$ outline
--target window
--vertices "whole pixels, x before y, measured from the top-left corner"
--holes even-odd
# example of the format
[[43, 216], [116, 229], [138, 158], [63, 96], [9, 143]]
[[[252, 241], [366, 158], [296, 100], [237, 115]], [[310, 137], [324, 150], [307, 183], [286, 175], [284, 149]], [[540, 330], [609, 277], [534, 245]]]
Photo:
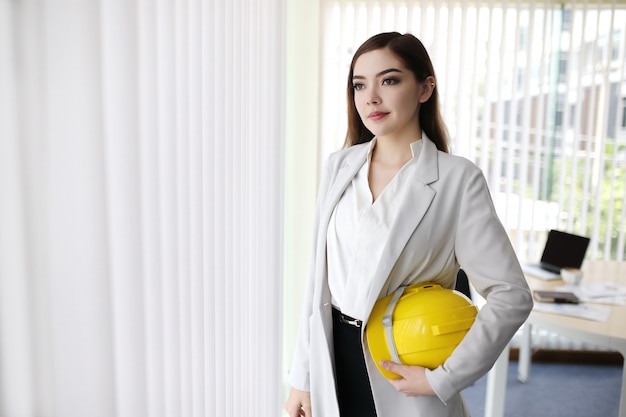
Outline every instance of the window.
[[322, 110], [322, 157], [341, 147], [345, 133], [345, 100], [343, 88], [353, 50], [369, 36], [382, 31], [412, 32], [423, 41], [434, 61], [444, 116], [451, 134], [452, 152], [471, 159], [484, 170], [501, 218], [522, 258], [538, 259], [548, 229], [557, 228], [592, 237], [589, 257], [621, 260], [626, 258], [624, 242], [626, 230], [622, 203], [625, 199], [623, 181], [626, 166], [619, 157], [626, 146], [626, 135], [615, 133], [615, 109], [621, 109], [621, 126], [626, 127], [626, 101], [609, 91], [611, 83], [625, 84], [626, 5], [607, 7], [597, 2], [556, 4], [551, 1], [488, 6], [470, 1], [389, 1], [384, 8], [377, 4], [337, 0], [324, 2], [322, 14], [323, 39]]

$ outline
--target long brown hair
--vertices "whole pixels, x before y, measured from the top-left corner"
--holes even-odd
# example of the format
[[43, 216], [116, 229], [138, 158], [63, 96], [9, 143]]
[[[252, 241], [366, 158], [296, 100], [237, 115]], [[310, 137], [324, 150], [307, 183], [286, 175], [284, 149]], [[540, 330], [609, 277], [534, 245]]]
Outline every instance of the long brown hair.
[[[397, 32], [381, 33], [370, 38], [360, 46], [354, 55], [350, 67], [347, 86], [348, 126], [344, 147], [349, 147], [353, 145], [370, 141], [374, 135], [366, 128], [358, 114], [354, 101], [353, 74], [356, 60], [364, 53], [379, 49], [387, 48], [395, 54], [414, 75], [418, 82], [424, 82], [427, 77], [432, 76], [436, 78], [433, 66], [427, 51], [421, 41], [411, 34], [401, 34]], [[420, 125], [425, 134], [435, 143], [438, 149], [444, 152], [448, 152], [448, 133], [440, 113], [438, 91], [436, 86], [429, 100], [421, 104], [418, 117]]]

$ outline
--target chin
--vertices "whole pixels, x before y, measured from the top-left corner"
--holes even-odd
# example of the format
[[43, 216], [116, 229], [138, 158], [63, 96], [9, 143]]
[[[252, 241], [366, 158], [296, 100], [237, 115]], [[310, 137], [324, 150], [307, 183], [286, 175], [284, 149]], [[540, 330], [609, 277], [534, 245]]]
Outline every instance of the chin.
[[390, 132], [384, 129], [381, 129], [379, 126], [378, 128], [365, 125], [365, 126], [369, 132], [371, 132], [373, 135], [378, 137], [383, 136], [390, 133]]

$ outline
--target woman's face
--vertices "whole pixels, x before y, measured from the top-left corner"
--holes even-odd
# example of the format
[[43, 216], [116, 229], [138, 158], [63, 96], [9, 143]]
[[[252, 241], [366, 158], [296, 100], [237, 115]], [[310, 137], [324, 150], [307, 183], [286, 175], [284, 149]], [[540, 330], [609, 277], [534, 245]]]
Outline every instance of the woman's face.
[[413, 74], [391, 50], [384, 48], [364, 53], [355, 62], [353, 74], [354, 100], [357, 111], [363, 123], [367, 129], [379, 138], [389, 137], [395, 140], [406, 140], [415, 141], [421, 137], [421, 129], [419, 124], [418, 117], [420, 103], [427, 101], [432, 93], [434, 86], [434, 77], [428, 77], [425, 82], [418, 82]]

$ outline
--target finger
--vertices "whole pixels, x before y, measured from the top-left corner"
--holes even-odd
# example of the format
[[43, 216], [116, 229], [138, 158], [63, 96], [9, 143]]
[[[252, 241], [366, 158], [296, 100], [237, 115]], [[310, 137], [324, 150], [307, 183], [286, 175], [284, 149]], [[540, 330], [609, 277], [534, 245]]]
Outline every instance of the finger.
[[311, 406], [307, 404], [302, 404], [302, 405], [296, 408], [285, 408], [287, 412], [289, 417], [311, 417], [312, 415], [311, 410]]
[[295, 406], [287, 405], [289, 406], [285, 406], [285, 410], [286, 410], [289, 417], [308, 417], [308, 414], [305, 413], [305, 409], [301, 406]]
[[293, 410], [287, 410], [288, 416], [291, 417], [309, 417], [309, 414], [305, 414], [307, 413], [303, 410], [305, 409], [299, 408], [301, 409]]
[[385, 369], [391, 372], [395, 373], [404, 377], [404, 370], [405, 366], [392, 362], [390, 361], [384, 360], [382, 361], [381, 362], [381, 366]]

